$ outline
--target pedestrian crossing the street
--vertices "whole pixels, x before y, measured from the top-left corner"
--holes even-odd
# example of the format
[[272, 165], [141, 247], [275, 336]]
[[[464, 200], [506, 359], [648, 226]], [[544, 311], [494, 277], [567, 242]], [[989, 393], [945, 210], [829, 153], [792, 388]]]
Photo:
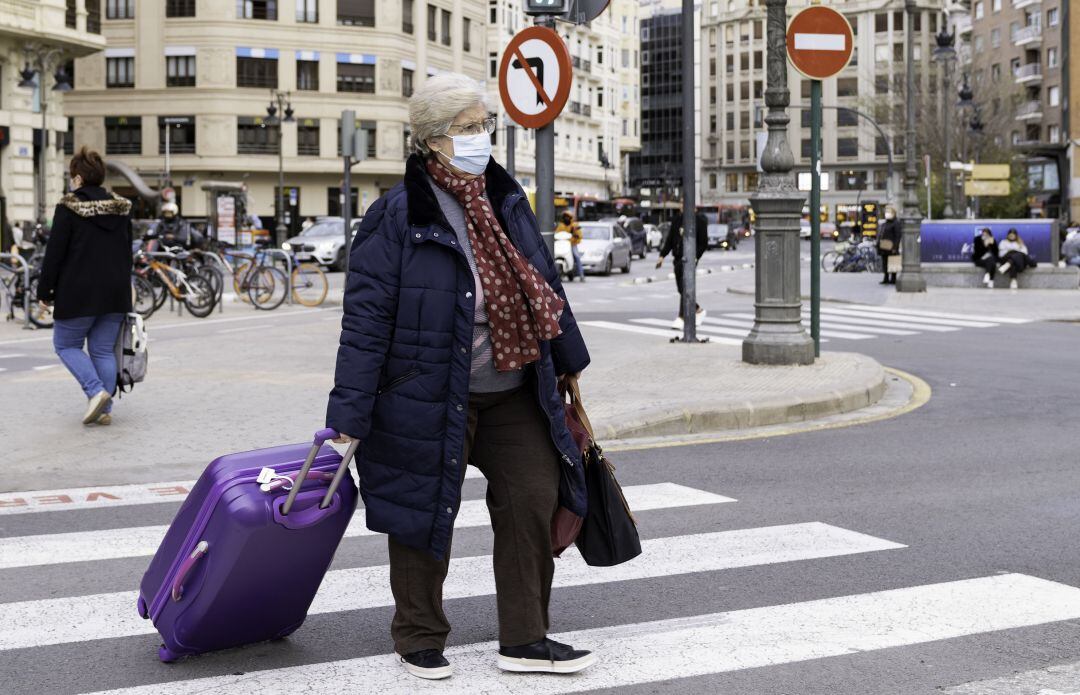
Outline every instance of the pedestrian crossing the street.
[[[323, 624], [313, 618], [284, 644], [268, 643], [255, 652], [240, 650], [193, 658], [168, 666], [157, 664], [155, 627], [136, 613], [135, 598], [141, 574], [164, 534], [167, 522], [193, 482], [171, 482], [0, 493], [0, 659], [10, 662], [25, 681], [12, 692], [39, 691], [37, 678], [65, 679], [65, 692], [105, 692], [128, 695], [216, 693], [355, 692], [414, 693], [418, 685], [402, 673], [396, 657], [376, 647], [388, 643], [386, 633], [358, 635], [355, 642], [370, 645], [364, 657], [323, 657], [318, 650], [301, 647]], [[456, 676], [435, 686], [442, 693], [556, 693], [653, 684], [677, 678], [713, 675], [925, 643], [1080, 618], [1080, 588], [1008, 571], [944, 582], [917, 583], [795, 602], [777, 595], [765, 605], [673, 617], [646, 615], [648, 620], [575, 628], [552, 637], [599, 652], [600, 662], [583, 673], [559, 678], [500, 673], [493, 665], [497, 646], [488, 640], [454, 646], [447, 650]], [[612, 568], [589, 567], [572, 548], [556, 562], [554, 592], [561, 593], [559, 622], [573, 625], [566, 598], [578, 587], [601, 586], [606, 596], [647, 603], [655, 591], [676, 592], [690, 578], [709, 576], [720, 597], [732, 595], [724, 573], [798, 562], [820, 573], [827, 558], [905, 564], [906, 539], [882, 537], [815, 519], [777, 519], [775, 523], [743, 523], [752, 506], [738, 500], [739, 490], [710, 490], [668, 480], [652, 480], [623, 487], [642, 534], [642, 556]], [[362, 508], [351, 521], [336, 559], [308, 614], [354, 619], [358, 611], [385, 610], [393, 605], [384, 544], [365, 528]], [[444, 589], [444, 601], [495, 601], [491, 554], [455, 555]], [[457, 516], [456, 537], [489, 531], [485, 502], [471, 486]], [[93, 682], [82, 680], [81, 660], [91, 661], [101, 669]], [[677, 536], [656, 520], [671, 512], [678, 514]], [[55, 654], [79, 654], [79, 659], [54, 659]], [[703, 603], [715, 609], [715, 596]]]
[[[823, 344], [835, 340], [867, 340], [877, 338], [949, 333], [969, 329], [978, 329], [1029, 323], [1029, 319], [960, 314], [876, 306], [848, 304], [827, 304], [821, 308], [821, 335]], [[754, 315], [752, 311], [710, 313], [698, 324], [697, 333], [713, 342], [726, 345], [740, 345], [754, 325]], [[671, 338], [681, 331], [670, 319], [652, 318], [633, 318], [626, 321], [579, 321], [579, 324], [602, 329]], [[809, 327], [810, 307], [804, 303], [801, 315], [805, 326]]]

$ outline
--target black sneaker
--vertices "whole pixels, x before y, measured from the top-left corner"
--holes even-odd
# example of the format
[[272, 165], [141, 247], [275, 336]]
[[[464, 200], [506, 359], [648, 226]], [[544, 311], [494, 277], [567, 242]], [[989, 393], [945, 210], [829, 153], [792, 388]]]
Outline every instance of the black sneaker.
[[408, 673], [423, 679], [436, 680], [448, 678], [452, 675], [452, 668], [439, 649], [427, 649], [400, 656], [401, 662]]
[[596, 663], [596, 655], [588, 651], [576, 650], [567, 645], [545, 638], [539, 641], [526, 645], [511, 647], [500, 647], [497, 666], [504, 671], [522, 672], [576, 673]]

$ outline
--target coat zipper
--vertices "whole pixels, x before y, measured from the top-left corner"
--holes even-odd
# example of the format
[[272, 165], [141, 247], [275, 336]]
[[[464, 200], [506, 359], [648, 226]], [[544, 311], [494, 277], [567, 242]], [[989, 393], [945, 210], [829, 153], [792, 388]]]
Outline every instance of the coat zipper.
[[377, 390], [377, 395], [380, 395], [396, 388], [402, 384], [414, 378], [420, 374], [420, 369], [412, 369], [393, 379]]

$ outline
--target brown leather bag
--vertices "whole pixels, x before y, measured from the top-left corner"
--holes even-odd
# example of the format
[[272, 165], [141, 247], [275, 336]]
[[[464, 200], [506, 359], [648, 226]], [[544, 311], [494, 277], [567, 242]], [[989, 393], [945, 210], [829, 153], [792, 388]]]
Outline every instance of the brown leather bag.
[[[565, 413], [565, 422], [577, 449], [584, 455], [593, 440], [591, 424], [581, 404], [580, 392], [576, 379], [569, 377], [560, 384], [560, 393], [563, 398]], [[551, 526], [551, 536], [553, 556], [557, 557], [577, 539], [585, 519], [559, 505], [552, 519]]]

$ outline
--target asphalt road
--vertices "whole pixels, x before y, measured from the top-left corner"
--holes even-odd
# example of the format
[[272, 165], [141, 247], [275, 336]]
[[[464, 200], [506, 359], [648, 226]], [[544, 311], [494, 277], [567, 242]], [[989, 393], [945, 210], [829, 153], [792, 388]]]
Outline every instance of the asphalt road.
[[[855, 349], [924, 379], [934, 389], [930, 403], [907, 415], [867, 425], [737, 442], [655, 448], [614, 454], [621, 483], [628, 488], [671, 483], [732, 500], [650, 508], [636, 513], [654, 561], [645, 568], [554, 589], [552, 631], [576, 634], [579, 647], [596, 647], [604, 661], [591, 679], [499, 678], [486, 669], [467, 669], [477, 658], [471, 645], [495, 639], [495, 597], [466, 587], [446, 601], [458, 674], [438, 690], [449, 692], [557, 692], [579, 690], [619, 693], [917, 694], [1080, 660], [1080, 585], [1080, 549], [1075, 541], [1080, 509], [1075, 436], [1078, 324], [1035, 322], [831, 339], [826, 348]], [[382, 603], [317, 613], [290, 639], [162, 666], [155, 658], [156, 636], [117, 628], [102, 596], [134, 588], [147, 562], [144, 555], [95, 561], [92, 543], [28, 567], [14, 567], [12, 540], [34, 534], [99, 533], [169, 523], [178, 502], [161, 502], [99, 510], [0, 515], [0, 680], [19, 693], [73, 693], [162, 683], [157, 692], [421, 692], [418, 682], [385, 680], [398, 674], [387, 632], [392, 610]], [[594, 278], [568, 287], [578, 320], [644, 326], [633, 319], [669, 320], [674, 313], [673, 282], [625, 284], [656, 272], [637, 261], [631, 277]], [[332, 312], [258, 315], [228, 307], [218, 323], [186, 321], [155, 333], [155, 340], [216, 335], [225, 330], [327, 320]], [[4, 330], [0, 342], [1, 365], [14, 373], [52, 360], [45, 337]], [[715, 317], [749, 310], [751, 298], [726, 292], [731, 280], [751, 271], [737, 268], [702, 277], [703, 302]], [[382, 537], [358, 536], [345, 539], [332, 570], [375, 568], [386, 563]], [[469, 560], [491, 553], [490, 529], [458, 526], [451, 569], [469, 584]], [[707, 254], [705, 267], [747, 262], [735, 254]], [[483, 480], [469, 479], [464, 499], [483, 499]], [[766, 536], [725, 545], [730, 539], [776, 527]], [[714, 566], [708, 563], [746, 556], [742, 565]], [[573, 560], [557, 567], [557, 575], [575, 575]], [[808, 524], [809, 537], [792, 536], [794, 526]], [[81, 623], [76, 617], [82, 603], [91, 614]], [[1037, 693], [1019, 686], [999, 692]], [[13, 422], [10, 403], [1, 420]]]

